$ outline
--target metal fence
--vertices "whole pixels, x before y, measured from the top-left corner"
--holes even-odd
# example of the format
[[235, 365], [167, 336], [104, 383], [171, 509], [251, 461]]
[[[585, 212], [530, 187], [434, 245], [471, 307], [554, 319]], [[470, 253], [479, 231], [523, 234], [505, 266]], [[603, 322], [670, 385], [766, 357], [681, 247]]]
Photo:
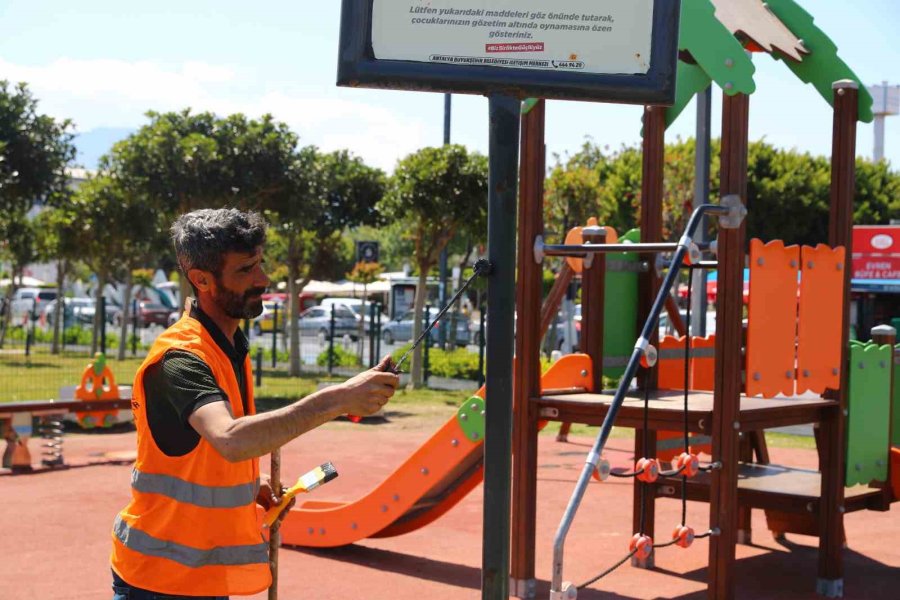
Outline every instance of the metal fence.
[[[126, 329], [126, 349], [123, 361], [117, 361], [122, 320], [104, 318], [105, 303], [100, 303], [100, 326], [95, 332], [90, 323], [64, 319], [60, 326], [59, 341], [54, 349], [52, 323], [34, 314], [22, 322], [13, 323], [4, 331], [0, 322], [0, 402], [60, 399], [63, 389], [78, 385], [95, 351], [104, 352], [119, 385], [130, 385], [136, 370], [156, 336], [163, 330], [162, 326], [142, 323], [137, 311], [133, 311]], [[365, 320], [356, 318], [351, 322], [335, 307], [324, 311], [321, 320], [303, 319], [299, 322], [299, 359], [301, 375], [347, 376], [373, 366], [386, 354], [398, 354], [411, 344], [412, 324], [388, 319], [379, 303], [369, 303]], [[449, 318], [430, 333], [428, 343], [423, 343], [425, 381], [435, 386], [452, 385], [445, 380], [464, 380], [481, 385], [484, 372], [484, 320], [465, 318], [464, 324], [455, 323], [459, 331], [468, 333], [455, 340], [446, 330], [454, 323]], [[284, 377], [290, 370], [291, 356], [286, 314], [283, 306], [277, 304], [267, 317], [244, 322], [243, 328], [250, 342], [251, 354], [258, 386], [269, 376]], [[442, 336], [448, 342], [455, 341], [454, 348], [441, 349], [438, 341]]]
[[[4, 329], [5, 320], [0, 321], [0, 402], [56, 399], [60, 397], [60, 389], [78, 385], [85, 369], [91, 361], [93, 352], [104, 352], [107, 357], [117, 357], [122, 324], [117, 326], [106, 319], [105, 302], [100, 302], [100, 325], [95, 330], [90, 319], [62, 318], [57, 337], [52, 317], [32, 311], [20, 319], [11, 320]], [[115, 375], [123, 380], [116, 383], [129, 385], [137, 364], [145, 355], [155, 331], [145, 326], [136, 315], [126, 326], [126, 362], [109, 361]]]
[[[341, 314], [341, 309], [333, 306], [300, 319], [298, 326], [300, 369], [302, 374], [345, 375], [373, 367], [387, 354], [398, 355], [412, 344], [412, 324], [398, 319], [390, 320], [383, 312], [383, 306], [377, 303], [369, 303], [364, 319]], [[484, 365], [484, 319], [472, 321], [465, 316], [465, 323], [456, 323], [460, 337], [450, 336], [445, 329], [454, 324], [451, 318], [435, 327], [422, 345], [426, 386], [431, 378], [460, 379], [483, 383]], [[244, 329], [250, 341], [254, 363], [264, 376], [266, 371], [288, 371], [290, 363], [290, 341], [283, 306], [277, 305], [267, 321], [245, 322]], [[427, 306], [423, 316], [423, 329], [428, 326], [427, 315], [434, 313]], [[443, 349], [438, 341], [442, 336], [445, 342]]]

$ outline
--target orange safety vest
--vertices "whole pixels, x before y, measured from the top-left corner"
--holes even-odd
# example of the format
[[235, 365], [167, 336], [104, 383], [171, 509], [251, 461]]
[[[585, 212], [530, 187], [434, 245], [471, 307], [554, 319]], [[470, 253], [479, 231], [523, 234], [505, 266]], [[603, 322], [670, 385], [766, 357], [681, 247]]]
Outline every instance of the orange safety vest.
[[[111, 565], [114, 571], [130, 585], [165, 594], [206, 596], [249, 595], [266, 589], [272, 584], [267, 549], [257, 521], [256, 498], [259, 486], [258, 458], [232, 463], [223, 458], [203, 437], [190, 453], [179, 457], [166, 456], [155, 444], [148, 423], [142, 378], [147, 367], [157, 362], [168, 350], [175, 349], [192, 352], [210, 367], [217, 383], [226, 392], [234, 418], [244, 415], [240, 389], [230, 360], [199, 322], [186, 314], [157, 339], [135, 377], [133, 392], [134, 421], [137, 431], [137, 459], [132, 472], [132, 500], [118, 515], [114, 523]], [[255, 414], [252, 386], [248, 386], [248, 414]], [[244, 365], [247, 383], [252, 381], [249, 356]], [[149, 401], [164, 402], [160, 397]]]

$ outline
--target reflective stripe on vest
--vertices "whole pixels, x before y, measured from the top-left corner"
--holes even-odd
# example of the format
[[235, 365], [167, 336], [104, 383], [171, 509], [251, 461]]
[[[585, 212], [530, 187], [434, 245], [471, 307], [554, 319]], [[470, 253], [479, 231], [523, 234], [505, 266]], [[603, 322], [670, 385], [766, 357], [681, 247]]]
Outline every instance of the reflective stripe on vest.
[[132, 475], [132, 487], [139, 492], [159, 494], [183, 503], [191, 504], [205, 508], [235, 508], [247, 505], [255, 502], [259, 487], [259, 481], [240, 485], [221, 487], [205, 486], [189, 482], [179, 478], [167, 475], [145, 473], [133, 468]]
[[268, 564], [267, 543], [217, 547], [209, 549], [200, 549], [154, 537], [139, 529], [131, 527], [118, 515], [114, 524], [114, 534], [127, 548], [145, 555], [172, 560], [187, 567], [196, 568], [207, 566], [245, 565], [261, 563]]

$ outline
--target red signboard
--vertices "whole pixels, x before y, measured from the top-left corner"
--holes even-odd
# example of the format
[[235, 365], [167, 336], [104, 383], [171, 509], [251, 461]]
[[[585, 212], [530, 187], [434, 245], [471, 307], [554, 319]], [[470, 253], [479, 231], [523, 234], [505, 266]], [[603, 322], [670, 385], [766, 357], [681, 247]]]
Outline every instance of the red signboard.
[[852, 256], [853, 268], [852, 279], [889, 279], [900, 280], [900, 226], [854, 226], [853, 231], [853, 252]]

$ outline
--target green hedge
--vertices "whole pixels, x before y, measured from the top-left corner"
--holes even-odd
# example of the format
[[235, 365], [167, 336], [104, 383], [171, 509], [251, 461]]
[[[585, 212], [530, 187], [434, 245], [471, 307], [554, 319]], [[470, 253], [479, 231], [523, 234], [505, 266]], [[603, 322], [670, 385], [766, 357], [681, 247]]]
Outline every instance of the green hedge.
[[[333, 365], [339, 367], [350, 367], [359, 366], [357, 352], [346, 350], [342, 346], [335, 345], [333, 349]], [[329, 351], [327, 348], [317, 356], [316, 362], [318, 366], [328, 366], [329, 362]]]

